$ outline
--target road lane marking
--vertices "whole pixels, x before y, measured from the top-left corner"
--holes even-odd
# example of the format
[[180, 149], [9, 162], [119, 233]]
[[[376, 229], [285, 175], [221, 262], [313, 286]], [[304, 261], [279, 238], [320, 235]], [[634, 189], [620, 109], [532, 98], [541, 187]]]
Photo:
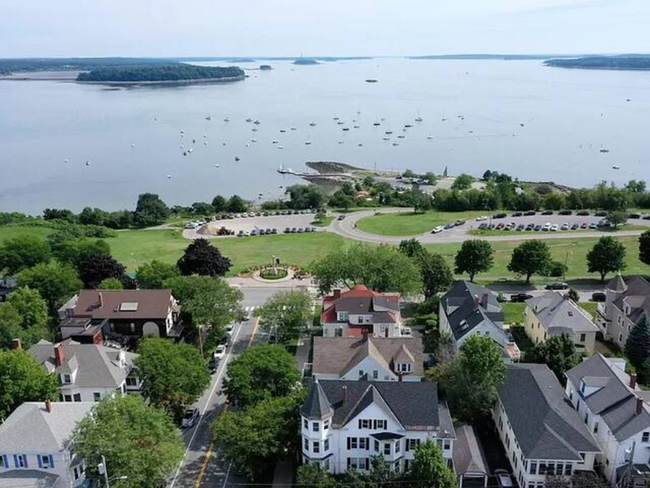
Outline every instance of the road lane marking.
[[[184, 464], [195, 437], [203, 420], [205, 413], [226, 369], [227, 364], [232, 352], [232, 346], [224, 358], [223, 365], [224, 365], [219, 373], [212, 389], [207, 399], [198, 423], [189, 441], [181, 462], [173, 478], [169, 488], [173, 488]], [[232, 343], [235, 344], [240, 332], [243, 327], [241, 323], [234, 337]]]
[[254, 340], [256, 336], [258, 329], [260, 323], [261, 317], [257, 317], [257, 319], [254, 325], [254, 326], [249, 342], [248, 347], [250, 347]]
[[212, 452], [214, 442], [212, 441], [211, 441], [205, 456], [205, 458], [198, 476], [198, 478], [195, 484], [195, 488], [199, 488], [201, 484], [203, 478]]

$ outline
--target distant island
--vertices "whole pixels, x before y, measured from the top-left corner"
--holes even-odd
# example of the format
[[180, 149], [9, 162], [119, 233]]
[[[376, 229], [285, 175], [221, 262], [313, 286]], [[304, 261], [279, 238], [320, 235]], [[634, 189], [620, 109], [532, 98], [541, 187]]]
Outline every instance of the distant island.
[[114, 57], [110, 58], [30, 58], [0, 59], [0, 74], [5, 75], [9, 75], [13, 73], [45, 71], [85, 71], [97, 69], [104, 67], [113, 67], [161, 65], [167, 65], [174, 62], [170, 60], [161, 58], [131, 58]]
[[271, 70], [273, 69], [271, 65], [265, 64], [262, 65], [261, 64], [259, 69], [264, 71], [267, 70]]
[[82, 82], [107, 83], [174, 83], [241, 80], [245, 78], [244, 70], [237, 67], [211, 67], [182, 64], [173, 64], [150, 66], [127, 66], [103, 67], [87, 72], [83, 72], [78, 75], [77, 81]]
[[408, 59], [421, 60], [547, 60], [551, 58], [557, 59], [573, 57], [574, 58], [581, 55], [565, 55], [543, 54], [459, 54], [449, 54], [447, 55], [434, 55], [412, 56], [408, 57]]
[[546, 61], [544, 65], [555, 67], [579, 69], [625, 70], [636, 70], [643, 71], [650, 70], [650, 56], [634, 55], [636, 56], [594, 56], [564, 59], [551, 59]]
[[292, 63], [295, 65], [315, 65], [319, 64], [318, 60], [306, 58], [298, 58]]
[[254, 62], [254, 59], [248, 58], [231, 58], [233, 59], [229, 59], [228, 62], [235, 63], [250, 63]]

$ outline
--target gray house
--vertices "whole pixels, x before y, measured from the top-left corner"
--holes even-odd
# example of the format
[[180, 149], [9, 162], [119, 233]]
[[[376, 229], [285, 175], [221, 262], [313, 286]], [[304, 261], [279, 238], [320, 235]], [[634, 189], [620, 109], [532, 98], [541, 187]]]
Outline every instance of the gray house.
[[638, 276], [623, 277], [619, 274], [608, 283], [606, 290], [606, 301], [598, 307], [599, 320], [598, 324], [606, 339], [611, 340], [620, 346], [624, 347], [629, 333], [634, 325], [638, 323], [643, 316], [650, 317], [650, 284], [645, 278]]

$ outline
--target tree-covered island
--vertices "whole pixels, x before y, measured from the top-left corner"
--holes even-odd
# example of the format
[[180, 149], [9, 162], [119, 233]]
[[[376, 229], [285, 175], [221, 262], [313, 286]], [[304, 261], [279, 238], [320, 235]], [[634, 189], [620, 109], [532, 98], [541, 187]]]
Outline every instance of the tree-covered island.
[[162, 83], [210, 81], [234, 81], [244, 79], [245, 75], [243, 69], [236, 67], [209, 67], [178, 63], [178, 64], [136, 66], [107, 66], [80, 73], [77, 78], [78, 82], [113, 83]]
[[584, 69], [632, 70], [650, 70], [650, 56], [640, 56], [592, 56], [576, 58], [562, 59], [551, 59], [544, 62], [547, 66], [567, 68]]

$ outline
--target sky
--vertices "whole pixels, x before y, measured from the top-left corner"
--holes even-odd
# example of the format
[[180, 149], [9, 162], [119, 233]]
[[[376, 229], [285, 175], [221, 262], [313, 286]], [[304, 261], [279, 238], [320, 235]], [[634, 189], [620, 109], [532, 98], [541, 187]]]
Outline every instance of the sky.
[[137, 56], [358, 56], [478, 53], [510, 53], [533, 54], [650, 52], [650, 0], [230, 0], [0, 0], [0, 57]]

